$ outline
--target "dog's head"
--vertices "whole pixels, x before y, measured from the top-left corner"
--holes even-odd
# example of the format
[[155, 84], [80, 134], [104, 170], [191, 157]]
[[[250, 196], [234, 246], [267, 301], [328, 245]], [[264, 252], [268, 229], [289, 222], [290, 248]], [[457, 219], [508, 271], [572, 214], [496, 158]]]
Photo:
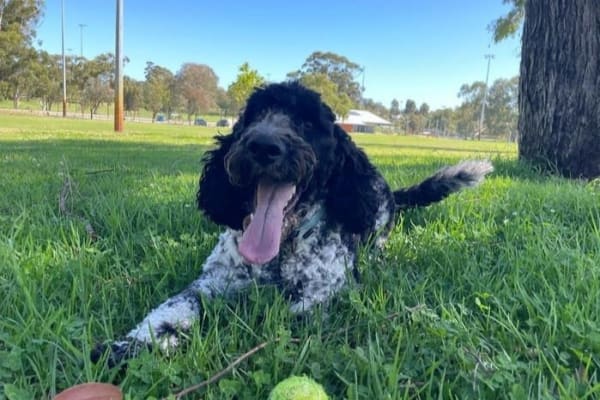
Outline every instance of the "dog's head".
[[365, 204], [369, 199], [371, 188], [365, 179], [373, 174], [373, 168], [362, 151], [356, 147], [345, 132], [335, 124], [335, 115], [316, 93], [294, 81], [255, 89], [230, 135], [217, 137], [219, 147], [207, 153], [198, 193], [198, 205], [214, 222], [245, 231], [239, 243], [239, 251], [250, 263], [261, 264], [268, 262], [278, 254], [280, 244], [297, 220], [296, 213], [300, 205], [320, 200], [325, 204], [327, 216], [332, 223], [340, 223], [351, 232], [358, 233], [368, 228], [374, 212], [373, 207]]

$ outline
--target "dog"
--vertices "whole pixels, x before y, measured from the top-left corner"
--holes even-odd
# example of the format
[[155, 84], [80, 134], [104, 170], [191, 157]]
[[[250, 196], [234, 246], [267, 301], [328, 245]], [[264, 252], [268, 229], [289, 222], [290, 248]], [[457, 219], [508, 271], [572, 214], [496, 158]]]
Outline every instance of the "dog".
[[189, 330], [201, 314], [201, 298], [209, 300], [243, 290], [255, 282], [276, 285], [290, 302], [291, 313], [308, 312], [316, 305], [325, 303], [341, 290], [354, 273], [358, 248], [369, 240], [382, 246], [391, 231], [397, 213], [404, 209], [432, 204], [463, 188], [477, 186], [494, 167], [487, 161], [468, 161], [444, 168], [415, 186], [393, 191], [366, 155], [335, 122], [335, 115], [318, 93], [294, 81], [267, 85], [253, 91], [230, 134], [216, 137], [216, 149], [206, 152], [197, 195], [197, 205], [207, 218], [226, 228], [204, 264], [200, 276], [184, 290], [155, 308], [122, 340], [98, 346], [91, 356], [96, 361], [108, 352], [107, 359], [113, 365], [135, 355], [141, 348], [156, 346], [166, 351], [180, 345], [182, 331]]

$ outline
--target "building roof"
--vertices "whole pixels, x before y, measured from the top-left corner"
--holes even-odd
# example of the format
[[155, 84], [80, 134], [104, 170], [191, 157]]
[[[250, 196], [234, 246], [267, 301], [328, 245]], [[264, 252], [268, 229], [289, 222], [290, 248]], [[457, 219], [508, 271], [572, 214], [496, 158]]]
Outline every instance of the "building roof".
[[369, 111], [363, 110], [349, 110], [348, 115], [342, 120], [338, 118], [336, 122], [345, 124], [354, 125], [391, 125], [391, 122], [378, 116], [374, 114]]

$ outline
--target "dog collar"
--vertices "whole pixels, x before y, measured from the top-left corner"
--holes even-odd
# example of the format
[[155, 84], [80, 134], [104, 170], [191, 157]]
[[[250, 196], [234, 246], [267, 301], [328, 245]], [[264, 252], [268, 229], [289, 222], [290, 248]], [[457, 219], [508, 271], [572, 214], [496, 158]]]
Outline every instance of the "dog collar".
[[318, 225], [320, 221], [322, 221], [325, 215], [325, 211], [322, 205], [315, 208], [315, 210], [310, 212], [303, 220], [303, 221], [298, 228], [297, 237], [303, 238], [314, 228]]

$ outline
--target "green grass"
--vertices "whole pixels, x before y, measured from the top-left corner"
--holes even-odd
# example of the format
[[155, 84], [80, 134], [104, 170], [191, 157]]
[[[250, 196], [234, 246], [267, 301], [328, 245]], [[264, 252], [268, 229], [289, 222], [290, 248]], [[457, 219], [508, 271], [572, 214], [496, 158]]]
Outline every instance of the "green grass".
[[[355, 136], [394, 187], [416, 183], [442, 165], [469, 158], [491, 158], [497, 170], [480, 188], [458, 194], [435, 206], [402, 214], [384, 252], [363, 251], [360, 257], [361, 283], [352, 285], [330, 305], [309, 318], [298, 319], [288, 313], [286, 301], [272, 288], [254, 288], [236, 299], [209, 303], [186, 348], [170, 356], [144, 352], [123, 372], [92, 364], [87, 356], [93, 343], [124, 334], [153, 307], [195, 279], [219, 232], [196, 211], [194, 202], [201, 155], [211, 144], [212, 129], [151, 124], [127, 124], [127, 134], [113, 134], [110, 123], [0, 115], [0, 359], [0, 399], [45, 399], [72, 385], [87, 381], [117, 382], [129, 398], [160, 398], [211, 377], [245, 352], [266, 341], [274, 342], [236, 367], [230, 375], [187, 398], [220, 399], [264, 399], [276, 383], [292, 374], [307, 374], [320, 381], [334, 399], [466, 399], [597, 398], [600, 394], [600, 192], [595, 185], [542, 176], [515, 161], [515, 148], [508, 144], [376, 135]], [[85, 229], [87, 220], [97, 235], [95, 241]], [[59, 208], [61, 192], [67, 213]], [[73, 183], [65, 197], [65, 180]]]
[[[42, 109], [39, 100], [20, 100], [18, 109], [14, 110], [14, 104], [12, 100], [5, 99], [0, 101], [0, 111], [7, 113], [24, 113], [26, 112], [41, 113]], [[100, 119], [108, 117], [111, 119], [113, 115], [113, 104], [102, 104], [98, 109], [95, 118]], [[208, 114], [202, 114], [197, 116], [203, 118], [209, 122], [214, 123], [223, 118], [217, 113], [212, 113]], [[152, 119], [152, 112], [142, 108], [135, 112], [135, 119], [141, 118]], [[78, 103], [68, 103], [67, 108], [69, 113], [81, 114], [81, 108]], [[49, 111], [56, 113], [62, 112], [62, 102], [58, 101], [52, 105]], [[173, 119], [179, 123], [183, 123], [187, 124], [187, 114], [180, 112], [179, 118]], [[89, 109], [85, 109], [83, 115], [84, 119], [89, 119]], [[133, 117], [133, 113], [126, 113], [127, 118]]]

